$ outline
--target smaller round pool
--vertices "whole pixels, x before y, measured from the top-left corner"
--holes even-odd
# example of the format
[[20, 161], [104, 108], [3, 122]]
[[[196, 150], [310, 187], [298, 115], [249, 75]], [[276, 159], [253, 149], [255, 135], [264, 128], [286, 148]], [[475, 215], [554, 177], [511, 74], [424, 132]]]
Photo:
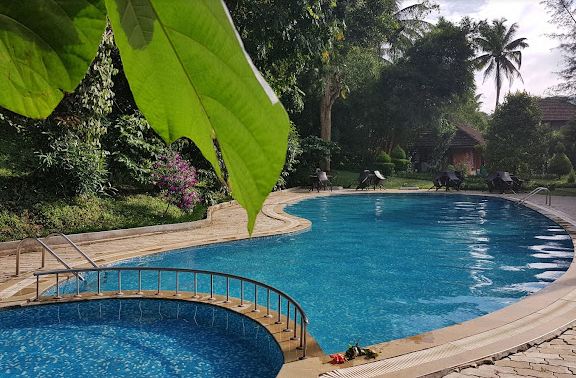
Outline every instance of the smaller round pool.
[[222, 308], [192, 302], [145, 299], [110, 299], [92, 301], [36, 306], [18, 309], [0, 311], [0, 371], [3, 376], [59, 377], [66, 376], [174, 376], [197, 377], [275, 377], [283, 363], [283, 355], [273, 336], [260, 324], [244, 316]]

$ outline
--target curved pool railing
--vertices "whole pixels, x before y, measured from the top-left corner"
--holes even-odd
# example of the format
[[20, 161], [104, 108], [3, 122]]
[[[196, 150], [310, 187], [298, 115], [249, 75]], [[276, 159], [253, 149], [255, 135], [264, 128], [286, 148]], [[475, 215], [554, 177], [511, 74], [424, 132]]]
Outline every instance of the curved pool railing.
[[[122, 296], [122, 272], [138, 272], [138, 289], [136, 294], [143, 295], [142, 284], [142, 272], [157, 272], [157, 281], [156, 296], [167, 290], [162, 289], [162, 273], [175, 273], [174, 296], [178, 297], [183, 293], [180, 289], [180, 275], [193, 275], [193, 298], [201, 298], [198, 291], [198, 276], [209, 276], [210, 284], [209, 301], [216, 301], [216, 294], [226, 298], [224, 303], [232, 303], [233, 298], [239, 301], [238, 307], [253, 307], [252, 312], [259, 312], [258, 305], [258, 287], [266, 290], [265, 318], [274, 318], [271, 312], [271, 294], [277, 295], [277, 318], [275, 324], [283, 324], [282, 313], [283, 302], [285, 302], [286, 311], [285, 315], [286, 327], [283, 332], [293, 332], [292, 340], [300, 340], [298, 349], [302, 350], [302, 359], [306, 357], [307, 343], [307, 328], [309, 320], [299, 303], [287, 294], [267, 284], [248, 278], [231, 274], [204, 270], [157, 267], [101, 267], [97, 268], [69, 269], [36, 272], [36, 296], [34, 301], [40, 301], [43, 297], [40, 288], [40, 277], [54, 276], [56, 281], [55, 288], [56, 292], [55, 299], [63, 299], [61, 292], [61, 277], [68, 278], [72, 276], [81, 277], [82, 274], [95, 273], [97, 277], [97, 284], [96, 295], [105, 295], [101, 288], [101, 278], [102, 272], [117, 272], [118, 276], [117, 290], [105, 292]], [[237, 280], [240, 285], [240, 298], [234, 298], [230, 296], [230, 280]], [[254, 285], [254, 289], [251, 302], [245, 300], [245, 292], [244, 287], [246, 283]], [[226, 279], [225, 292], [220, 292], [219, 287], [214, 285], [214, 277], [221, 277]], [[80, 279], [76, 279], [76, 286], [75, 297], [81, 297], [80, 284]], [[298, 338], [298, 314], [300, 322], [300, 334]], [[291, 320], [291, 307], [293, 307], [293, 317]], [[293, 330], [289, 327], [293, 320]]]

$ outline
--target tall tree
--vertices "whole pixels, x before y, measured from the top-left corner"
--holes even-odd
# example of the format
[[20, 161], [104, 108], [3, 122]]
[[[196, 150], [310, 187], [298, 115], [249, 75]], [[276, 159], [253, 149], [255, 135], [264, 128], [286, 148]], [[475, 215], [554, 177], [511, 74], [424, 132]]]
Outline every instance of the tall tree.
[[471, 61], [474, 51], [469, 39], [470, 29], [468, 24], [456, 25], [441, 19], [433, 30], [418, 40], [394, 63], [384, 67], [378, 80], [362, 88], [348, 101], [336, 105], [335, 112], [339, 117], [335, 120], [335, 129], [341, 136], [341, 141], [368, 161], [370, 156], [382, 150], [389, 152], [398, 144], [406, 147], [420, 131], [443, 127], [442, 119], [448, 108], [464, 100], [469, 93], [474, 93], [474, 68]]
[[479, 23], [479, 34], [474, 40], [481, 54], [474, 59], [478, 69], [484, 70], [484, 80], [494, 74], [497, 95], [496, 96], [496, 108], [499, 103], [500, 92], [505, 77], [511, 85], [515, 77], [522, 79], [519, 69], [521, 68], [522, 58], [522, 54], [521, 49], [528, 47], [527, 38], [521, 38], [513, 39], [519, 26], [515, 23], [508, 28], [505, 26], [506, 19], [493, 20], [491, 24], [485, 21]]
[[524, 92], [507, 95], [504, 103], [496, 109], [487, 136], [487, 158], [489, 167], [494, 170], [505, 170], [519, 174], [523, 176], [528, 176], [533, 173], [541, 173], [547, 159], [550, 130], [548, 126], [541, 123], [542, 114], [535, 99]]
[[542, 2], [547, 8], [551, 16], [551, 22], [557, 27], [558, 33], [553, 35], [561, 42], [561, 48], [563, 52], [563, 69], [558, 73], [563, 80], [555, 89], [560, 93], [572, 96], [576, 96], [576, 0], [544, 0]]
[[[278, 0], [225, 0], [246, 49], [257, 67], [278, 95], [291, 116], [303, 110], [305, 97], [316, 89], [307, 87], [308, 82], [318, 83], [322, 51], [326, 50], [330, 39], [329, 15], [333, 8], [330, 0], [298, 0], [294, 1]], [[303, 82], [302, 77], [314, 76], [307, 82]]]
[[[424, 21], [418, 22], [434, 8], [426, 0], [403, 10], [399, 7], [400, 2], [395, 0], [376, 0], [368, 2], [363, 0], [341, 0], [332, 14], [332, 23], [335, 31], [331, 48], [324, 53], [324, 60], [323, 91], [320, 104], [320, 135], [322, 139], [328, 142], [332, 140], [332, 109], [336, 100], [347, 95], [354, 86], [358, 87], [357, 78], [364, 82], [367, 78], [366, 73], [375, 72], [375, 68], [383, 63], [383, 46], [387, 43], [401, 44], [421, 36], [424, 31], [423, 25]], [[325, 169], [330, 170], [330, 163], [328, 159], [325, 163]], [[366, 74], [359, 76], [354, 74], [362, 71]], [[376, 81], [377, 76], [371, 78]]]

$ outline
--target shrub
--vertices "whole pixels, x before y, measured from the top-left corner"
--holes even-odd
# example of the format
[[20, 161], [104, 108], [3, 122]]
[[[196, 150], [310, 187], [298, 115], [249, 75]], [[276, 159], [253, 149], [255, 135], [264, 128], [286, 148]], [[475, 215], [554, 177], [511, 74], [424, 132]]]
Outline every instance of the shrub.
[[393, 159], [393, 163], [397, 172], [406, 172], [410, 166], [410, 160], [406, 159]]
[[382, 163], [384, 162], [379, 162], [375, 163], [375, 168], [381, 172], [384, 176], [390, 176], [394, 174], [395, 172], [395, 164], [390, 162]]
[[299, 162], [299, 158], [303, 151], [301, 147], [300, 140], [300, 136], [294, 124], [291, 122], [290, 131], [288, 137], [288, 144], [286, 158], [285, 163], [283, 169], [275, 186], [274, 190], [285, 188], [287, 185], [287, 180], [291, 173], [295, 171], [296, 167]]
[[392, 151], [390, 155], [393, 160], [395, 159], [398, 160], [405, 160], [407, 157], [406, 153], [402, 148], [400, 145], [397, 145]]
[[113, 121], [110, 126], [107, 133], [104, 137], [105, 146], [110, 152], [108, 158], [108, 166], [113, 184], [131, 184], [145, 185], [150, 184], [150, 174], [153, 162], [157, 160], [159, 156], [168, 153], [169, 147], [157, 136], [148, 123], [138, 112], [134, 114], [124, 115]]
[[196, 204], [200, 202], [200, 197], [198, 193], [194, 188], [197, 182], [196, 171], [187, 161], [183, 160], [179, 154], [175, 153], [174, 154], [162, 156], [157, 162], [153, 164], [153, 170], [152, 178], [154, 183], [160, 190], [162, 195], [168, 203], [174, 205], [183, 210], [188, 211], [192, 209]]
[[384, 151], [383, 151], [379, 153], [376, 158], [376, 162], [381, 163], [391, 163], [392, 161], [392, 159], [390, 155]]
[[567, 178], [567, 183], [571, 184], [576, 183], [576, 175], [575, 173], [573, 168]]
[[565, 153], [556, 153], [552, 158], [549, 163], [549, 169], [548, 167], [549, 172], [558, 175], [559, 177], [565, 175], [569, 174], [573, 169], [572, 164], [569, 159]]

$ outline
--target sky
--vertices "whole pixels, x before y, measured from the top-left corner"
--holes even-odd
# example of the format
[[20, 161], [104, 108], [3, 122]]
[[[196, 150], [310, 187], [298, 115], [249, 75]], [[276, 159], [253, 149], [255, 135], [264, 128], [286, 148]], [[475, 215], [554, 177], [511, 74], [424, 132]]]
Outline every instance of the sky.
[[[523, 89], [533, 95], [540, 96], [552, 95], [550, 88], [555, 86], [559, 81], [559, 77], [554, 73], [561, 69], [561, 52], [558, 48], [559, 41], [548, 35], [557, 31], [554, 26], [548, 22], [550, 18], [544, 5], [540, 4], [540, 0], [435, 0], [440, 7], [439, 12], [432, 16], [437, 19], [440, 15], [451, 21], [458, 22], [462, 17], [467, 16], [475, 20], [490, 20], [504, 18], [508, 20], [507, 27], [516, 22], [519, 28], [515, 38], [526, 37], [529, 47], [522, 50], [522, 65], [520, 70], [524, 83], [519, 79], [515, 79], [511, 88], [512, 92]], [[483, 74], [479, 71], [476, 75], [477, 93], [482, 95], [482, 110], [488, 113], [494, 112], [496, 98], [496, 91], [493, 77], [489, 77], [483, 83]], [[504, 96], [509, 90], [509, 86], [506, 81], [502, 86], [501, 103]], [[408, 0], [403, 6], [408, 5]]]

